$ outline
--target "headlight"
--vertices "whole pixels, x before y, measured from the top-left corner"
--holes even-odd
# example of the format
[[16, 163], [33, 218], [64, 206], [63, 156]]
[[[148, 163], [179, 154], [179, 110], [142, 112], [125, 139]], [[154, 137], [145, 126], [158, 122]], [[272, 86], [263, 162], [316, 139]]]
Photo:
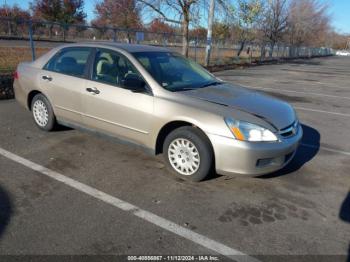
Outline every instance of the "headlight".
[[227, 125], [233, 134], [236, 139], [243, 141], [276, 141], [278, 140], [275, 134], [269, 130], [260, 126], [246, 122], [242, 121], [234, 120], [230, 118], [225, 118], [225, 121]]

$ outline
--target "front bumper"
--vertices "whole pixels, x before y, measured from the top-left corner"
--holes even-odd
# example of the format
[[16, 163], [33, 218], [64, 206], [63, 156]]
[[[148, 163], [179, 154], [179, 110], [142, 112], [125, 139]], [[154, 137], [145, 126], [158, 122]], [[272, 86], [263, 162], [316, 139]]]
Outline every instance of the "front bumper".
[[297, 133], [292, 137], [284, 139], [280, 142], [249, 142], [236, 140], [232, 138], [209, 134], [209, 138], [213, 146], [215, 157], [216, 172], [219, 174], [233, 174], [231, 173], [241, 174], [260, 175], [270, 173], [279, 170], [288, 164], [293, 158], [301, 140], [303, 133], [301, 125]]

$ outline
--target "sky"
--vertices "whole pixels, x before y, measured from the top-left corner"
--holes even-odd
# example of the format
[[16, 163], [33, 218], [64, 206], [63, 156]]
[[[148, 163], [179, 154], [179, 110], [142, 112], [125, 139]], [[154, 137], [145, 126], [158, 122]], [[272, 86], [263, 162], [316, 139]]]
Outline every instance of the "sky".
[[[328, 3], [330, 7], [330, 14], [333, 19], [333, 25], [335, 29], [341, 33], [345, 33], [350, 34], [350, 0], [324, 0], [324, 2]], [[299, 0], [302, 1], [304, 0]]]
[[[321, 1], [328, 3], [330, 7], [330, 14], [332, 18], [334, 28], [341, 33], [345, 33], [350, 34], [350, 0], [321, 0]], [[90, 21], [94, 18], [94, 7], [97, 0], [85, 0], [85, 11], [87, 14], [87, 20]], [[30, 0], [0, 0], [0, 5], [4, 4], [5, 2], [9, 5], [17, 4], [19, 6], [25, 9], [29, 7]], [[304, 0], [299, 0], [302, 1]]]

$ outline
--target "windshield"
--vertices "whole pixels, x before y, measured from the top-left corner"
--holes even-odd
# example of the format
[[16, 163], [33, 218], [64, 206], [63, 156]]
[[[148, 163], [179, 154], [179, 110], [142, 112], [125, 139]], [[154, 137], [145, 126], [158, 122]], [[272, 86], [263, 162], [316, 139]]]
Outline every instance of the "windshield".
[[170, 91], [180, 91], [200, 88], [211, 85], [220, 84], [220, 82], [197, 63], [178, 54], [170, 52], [137, 52], [133, 54], [135, 57], [153, 77], [162, 87]]

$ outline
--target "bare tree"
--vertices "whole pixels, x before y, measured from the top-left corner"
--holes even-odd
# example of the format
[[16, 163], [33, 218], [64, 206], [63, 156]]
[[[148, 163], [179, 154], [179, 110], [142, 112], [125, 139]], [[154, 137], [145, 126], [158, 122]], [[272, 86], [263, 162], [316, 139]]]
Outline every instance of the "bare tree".
[[270, 46], [270, 50], [269, 54], [272, 58], [274, 48], [276, 43], [281, 40], [283, 35], [287, 28], [288, 14], [288, 0], [268, 0], [266, 5], [264, 15], [263, 13], [262, 30], [263, 30], [265, 39], [269, 42]]
[[312, 46], [320, 46], [326, 44], [327, 40], [329, 36], [330, 28], [330, 19], [328, 13], [328, 5], [318, 0], [306, 0], [302, 1], [296, 0], [292, 0], [290, 6], [289, 10], [288, 27], [288, 36], [287, 38], [292, 45], [299, 46], [303, 45]]
[[350, 52], [350, 35], [348, 35], [337, 33], [333, 31], [332, 33], [331, 31], [328, 37], [331, 39], [332, 39], [331, 47], [334, 49], [343, 50], [349, 49]]
[[189, 25], [192, 18], [192, 12], [195, 5], [199, 3], [199, 0], [166, 0], [162, 1], [154, 0], [136, 0], [138, 1], [155, 12], [165, 20], [165, 21], [173, 23], [180, 24], [182, 29], [182, 51], [183, 55], [188, 56], [189, 38]]

